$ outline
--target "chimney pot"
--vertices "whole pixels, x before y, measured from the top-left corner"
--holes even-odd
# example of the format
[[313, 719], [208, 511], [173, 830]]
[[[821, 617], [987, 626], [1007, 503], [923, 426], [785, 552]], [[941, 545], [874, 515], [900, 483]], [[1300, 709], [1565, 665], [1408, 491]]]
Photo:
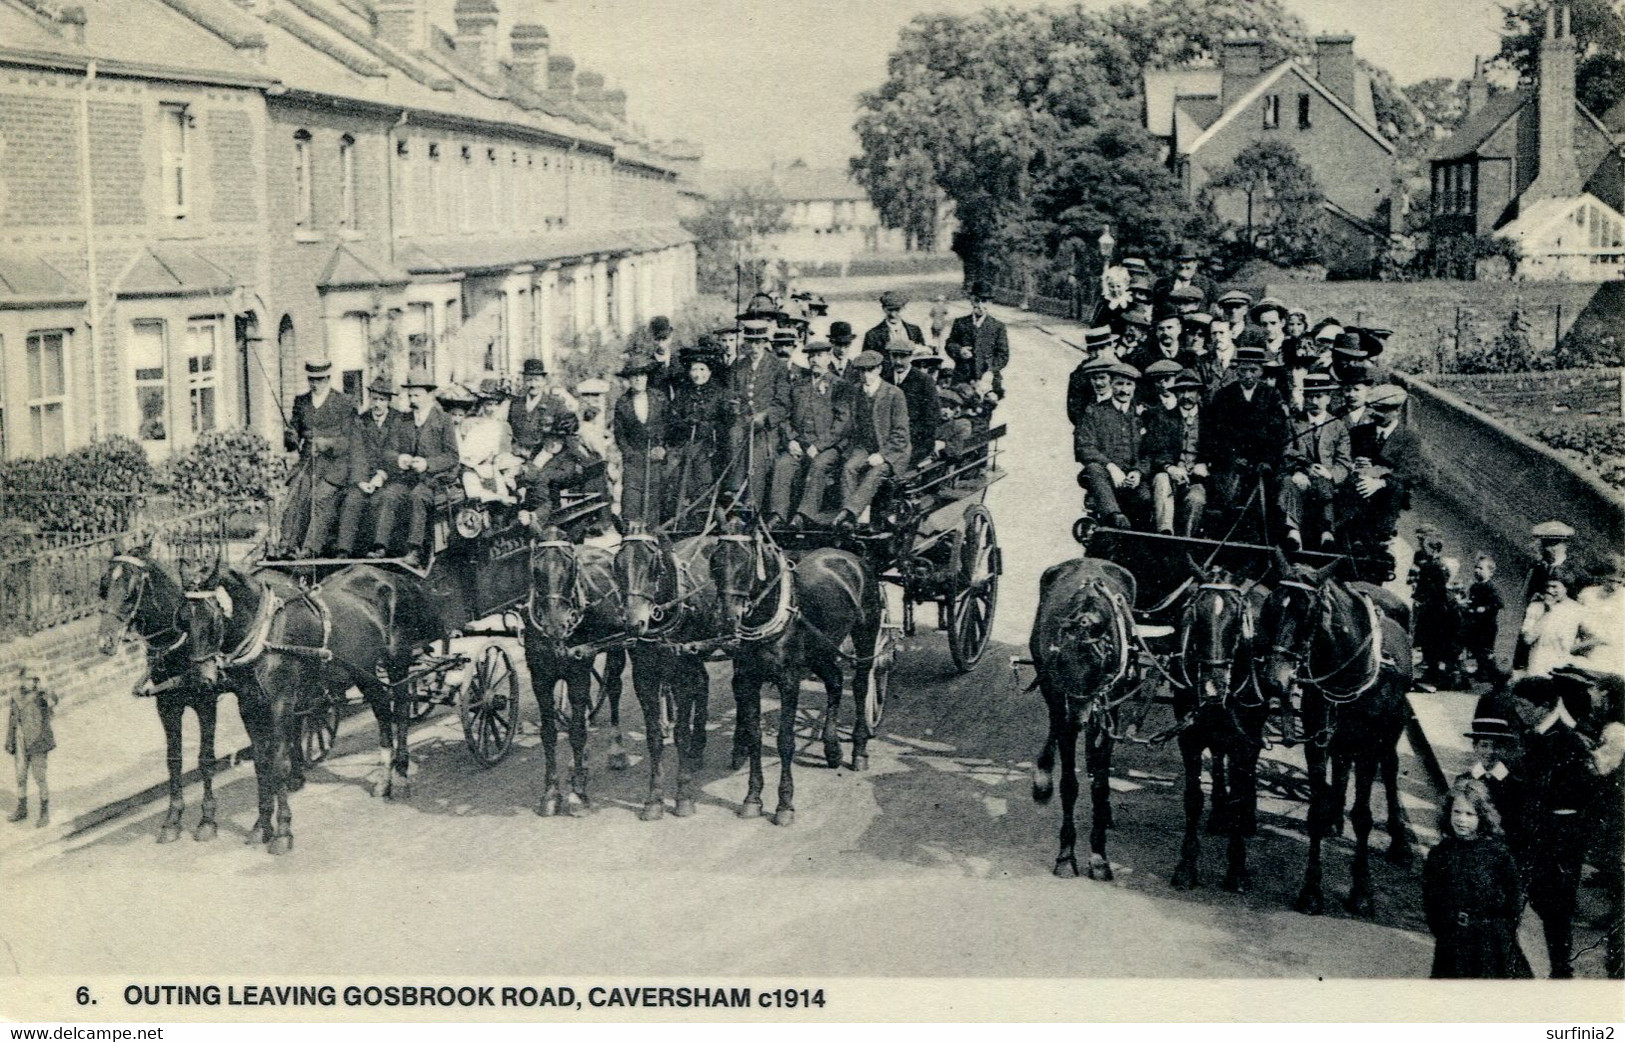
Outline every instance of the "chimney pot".
[[550, 40], [547, 30], [541, 25], [530, 23], [515, 24], [510, 33], [511, 72], [533, 90], [543, 89], [543, 78], [550, 59], [548, 52]]
[[495, 32], [499, 18], [499, 11], [494, 0], [457, 0], [454, 10], [455, 33], [454, 41], [458, 54], [469, 66], [486, 77], [495, 73], [496, 56]]
[[427, 0], [374, 0], [376, 36], [384, 43], [404, 52], [419, 52], [428, 49], [428, 23], [426, 9]]

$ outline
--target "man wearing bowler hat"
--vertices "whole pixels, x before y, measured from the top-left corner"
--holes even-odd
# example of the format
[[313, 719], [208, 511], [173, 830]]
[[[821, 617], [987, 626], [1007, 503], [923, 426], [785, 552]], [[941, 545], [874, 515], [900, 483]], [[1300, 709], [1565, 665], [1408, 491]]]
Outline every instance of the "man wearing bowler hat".
[[304, 365], [310, 390], [294, 399], [290, 423], [284, 430], [284, 449], [299, 452], [299, 463], [290, 486], [289, 499], [283, 522], [283, 545], [299, 557], [312, 557], [325, 550], [348, 482], [350, 463], [350, 435], [356, 419], [357, 404], [346, 395], [331, 388], [331, 361], [311, 360]]
[[391, 449], [402, 414], [393, 408], [395, 393], [393, 385], [387, 378], [379, 377], [368, 388], [368, 409], [357, 419], [352, 438], [349, 478], [340, 512], [339, 527], [334, 548], [341, 556], [352, 556], [368, 547], [357, 545], [363, 519], [388, 479]]
[[538, 450], [547, 433], [555, 424], [557, 416], [563, 412], [575, 413], [575, 403], [549, 385], [547, 368], [542, 358], [526, 358], [522, 365], [523, 394], [510, 405], [508, 421], [516, 454], [525, 459], [531, 458]]
[[850, 323], [843, 321], [833, 321], [830, 326], [828, 336], [830, 351], [828, 366], [831, 375], [854, 390], [862, 383], [857, 370], [851, 367], [852, 355], [851, 346], [856, 338]]
[[971, 295], [972, 313], [954, 320], [948, 336], [946, 350], [954, 365], [953, 377], [956, 383], [976, 385], [978, 390], [985, 395], [991, 393], [1001, 400], [1004, 394], [1002, 372], [1009, 360], [1010, 352], [1007, 327], [987, 311], [992, 298], [992, 286], [980, 279], [972, 287]]
[[[1243, 336], [1234, 353], [1235, 382], [1223, 385], [1214, 391], [1204, 415], [1205, 433], [1224, 454], [1213, 480], [1213, 492], [1232, 523], [1246, 507], [1254, 518], [1276, 503], [1275, 485], [1288, 437], [1286, 406], [1277, 390], [1263, 381], [1266, 354], [1261, 332], [1250, 328]], [[1255, 532], [1260, 542], [1268, 539], [1268, 532]], [[1261, 481], [1263, 487], [1256, 500], [1253, 496]]]
[[1171, 273], [1158, 281], [1154, 289], [1154, 302], [1175, 304], [1176, 308], [1189, 305], [1189, 310], [1200, 310], [1214, 302], [1217, 295], [1217, 288], [1209, 277], [1200, 271], [1201, 257], [1193, 245], [1187, 242], [1176, 244], [1174, 255], [1174, 267]]
[[790, 411], [790, 374], [784, 360], [771, 352], [772, 322], [748, 318], [742, 324], [745, 352], [730, 371], [731, 392], [737, 407], [731, 444], [734, 471], [730, 478], [731, 486], [740, 492], [740, 500], [757, 512], [763, 509], [774, 463], [777, 458], [781, 428]]
[[425, 369], [413, 369], [404, 384], [411, 410], [397, 422], [394, 440], [391, 446], [387, 482], [377, 495], [373, 545], [366, 556], [379, 559], [388, 555], [393, 545], [400, 515], [404, 510], [410, 516], [404, 562], [414, 568], [425, 564], [425, 549], [429, 532], [429, 519], [436, 490], [454, 477], [459, 463], [457, 436], [451, 418], [437, 406], [433, 394], [437, 385]]
[[902, 312], [908, 301], [902, 294], [895, 291], [886, 291], [880, 296], [879, 301], [885, 316], [881, 322], [867, 331], [863, 340], [863, 349], [884, 357], [890, 343], [905, 341], [924, 346], [925, 340], [921, 327], [902, 320]]

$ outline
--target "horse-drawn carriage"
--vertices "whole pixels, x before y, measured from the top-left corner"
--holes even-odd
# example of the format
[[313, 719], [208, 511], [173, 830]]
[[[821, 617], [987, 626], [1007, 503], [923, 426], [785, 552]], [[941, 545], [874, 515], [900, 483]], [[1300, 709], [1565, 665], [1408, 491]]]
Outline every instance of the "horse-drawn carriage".
[[1012, 663], [1033, 666], [1050, 715], [1049, 735], [1033, 772], [1034, 799], [1049, 799], [1056, 756], [1062, 761], [1063, 825], [1055, 872], [1078, 871], [1075, 855], [1076, 741], [1082, 731], [1092, 799], [1089, 875], [1110, 880], [1104, 833], [1111, 823], [1109, 775], [1114, 742], [1160, 744], [1177, 739], [1184, 767], [1185, 838], [1171, 884], [1186, 889], [1200, 882], [1198, 827], [1204, 802], [1201, 773], [1204, 752], [1211, 758], [1211, 830], [1228, 835], [1227, 889], [1247, 889], [1246, 839], [1257, 831], [1258, 760], [1273, 739], [1295, 745], [1298, 718], [1303, 720], [1311, 857], [1297, 907], [1306, 912], [1321, 911], [1320, 841], [1340, 825], [1350, 768], [1357, 774], [1353, 822], [1358, 836], [1350, 909], [1369, 915], [1371, 904], [1366, 858], [1371, 784], [1380, 770], [1387, 794], [1391, 861], [1411, 856], [1396, 785], [1398, 739], [1406, 717], [1411, 664], [1408, 607], [1366, 578], [1392, 579], [1389, 560], [1300, 552], [1289, 557], [1277, 547], [1095, 527], [1087, 517], [1073, 531], [1086, 554], [1052, 567], [1042, 577], [1029, 657]]
[[[394, 559], [260, 559], [256, 567], [282, 573], [305, 587], [318, 587], [342, 570], [356, 566], [381, 568], [419, 579], [429, 594], [425, 604], [430, 618], [419, 631], [429, 637], [417, 647], [407, 675], [388, 683], [396, 697], [410, 703], [413, 723], [424, 718], [437, 706], [456, 706], [469, 752], [482, 767], [493, 767], [507, 755], [520, 728], [521, 694], [508, 644], [524, 637], [525, 623], [521, 610], [530, 594], [529, 554], [533, 532], [513, 506], [470, 501], [457, 486], [438, 491], [434, 500], [433, 549], [427, 566], [420, 569]], [[306, 693], [298, 710], [298, 753], [305, 764], [317, 764], [328, 754], [349, 701], [346, 692], [330, 684]], [[608, 498], [596, 489], [605, 466], [600, 460], [581, 476], [580, 491], [564, 491], [546, 521], [578, 543], [608, 515]], [[457, 650], [453, 642], [483, 641], [475, 651]]]

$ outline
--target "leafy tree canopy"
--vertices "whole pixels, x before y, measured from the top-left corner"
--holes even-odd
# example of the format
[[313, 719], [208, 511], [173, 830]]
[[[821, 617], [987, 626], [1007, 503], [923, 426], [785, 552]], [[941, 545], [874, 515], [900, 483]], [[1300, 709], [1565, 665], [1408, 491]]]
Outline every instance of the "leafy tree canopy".
[[762, 255], [765, 238], [788, 230], [787, 206], [776, 186], [765, 184], [739, 186], [711, 199], [700, 213], [684, 222], [685, 227], [696, 239], [698, 279], [701, 288], [707, 291], [731, 292], [735, 289], [736, 263], [746, 269], [743, 276], [747, 289], [755, 289], [765, 261]]
[[1320, 262], [1319, 232], [1324, 196], [1313, 175], [1292, 146], [1275, 138], [1249, 143], [1228, 165], [1207, 182], [1205, 193], [1232, 191], [1244, 194], [1249, 202], [1250, 226], [1243, 233], [1258, 254], [1278, 266], [1293, 267]]

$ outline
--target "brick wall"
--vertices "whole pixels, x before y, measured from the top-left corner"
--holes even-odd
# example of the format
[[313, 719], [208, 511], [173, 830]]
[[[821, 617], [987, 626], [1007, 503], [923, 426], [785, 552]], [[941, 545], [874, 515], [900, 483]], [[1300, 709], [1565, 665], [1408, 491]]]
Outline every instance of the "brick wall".
[[1407, 418], [1419, 431], [1427, 451], [1432, 487], [1459, 511], [1513, 546], [1529, 546], [1531, 526], [1557, 516], [1577, 530], [1576, 548], [1583, 564], [1595, 561], [1598, 554], [1625, 542], [1625, 498], [1567, 464], [1554, 452], [1423, 379], [1400, 374], [1395, 377], [1413, 392]]
[[225, 223], [253, 223], [259, 219], [259, 205], [255, 172], [254, 125], [245, 111], [215, 110], [208, 113], [204, 122], [205, 135], [209, 152], [209, 177], [215, 188], [211, 217], [214, 221]]
[[91, 186], [97, 226], [135, 225], [146, 221], [147, 213], [143, 198], [148, 150], [142, 108], [139, 104], [97, 101], [90, 104], [90, 149], [95, 160], [91, 167]]
[[77, 222], [81, 209], [78, 135], [69, 131], [78, 126], [76, 106], [69, 100], [9, 93], [0, 94], [0, 227], [49, 226]]
[[1263, 293], [1308, 310], [1312, 322], [1330, 314], [1345, 322], [1394, 329], [1389, 345], [1392, 366], [1409, 370], [1432, 370], [1437, 346], [1443, 344], [1448, 354], [1454, 351], [1459, 311], [1462, 349], [1491, 340], [1503, 329], [1514, 308], [1523, 308], [1535, 346], [1545, 349], [1554, 347], [1560, 334], [1594, 338], [1625, 335], [1625, 283], [1520, 283], [1432, 280], [1408, 283], [1361, 281], [1272, 283], [1261, 288]]
[[19, 661], [26, 663], [42, 675], [42, 686], [60, 695], [64, 706], [109, 694], [126, 694], [146, 673], [145, 655], [138, 643], [127, 644], [112, 656], [104, 656], [96, 648], [99, 619], [94, 617], [51, 628], [36, 634], [0, 643], [0, 667]]

